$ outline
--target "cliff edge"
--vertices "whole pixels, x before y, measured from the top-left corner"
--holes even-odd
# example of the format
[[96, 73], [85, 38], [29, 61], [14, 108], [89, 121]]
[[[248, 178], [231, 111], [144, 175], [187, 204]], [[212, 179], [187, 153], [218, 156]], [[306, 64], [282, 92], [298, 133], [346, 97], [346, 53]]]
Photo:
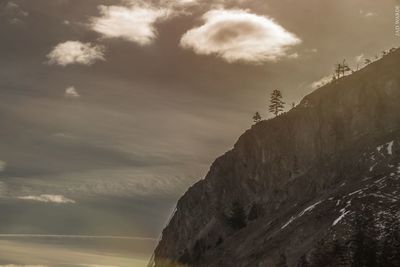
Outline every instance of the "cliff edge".
[[[298, 106], [276, 118], [258, 123], [242, 135], [233, 148], [214, 162], [205, 178], [190, 188], [179, 201], [175, 213], [163, 233], [150, 266], [160, 267], [174, 266], [275, 266], [284, 251], [289, 266], [293, 266], [301, 256], [310, 254], [320, 240], [347, 239], [356, 215], [367, 207], [375, 214], [391, 209], [400, 203], [396, 194], [400, 184], [400, 82], [400, 51], [396, 50], [383, 58], [350, 75], [324, 86], [304, 98]], [[234, 203], [241, 206], [246, 215], [246, 227], [234, 230], [226, 221]]]

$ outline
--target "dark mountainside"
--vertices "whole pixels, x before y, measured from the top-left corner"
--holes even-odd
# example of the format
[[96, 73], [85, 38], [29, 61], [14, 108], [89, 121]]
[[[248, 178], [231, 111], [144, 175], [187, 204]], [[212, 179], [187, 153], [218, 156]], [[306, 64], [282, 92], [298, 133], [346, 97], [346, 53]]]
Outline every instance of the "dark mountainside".
[[[240, 137], [234, 148], [215, 161], [205, 179], [192, 186], [178, 202], [175, 214], [165, 229], [150, 266], [162, 267], [174, 266], [350, 266], [349, 261], [360, 256], [371, 255], [382, 246], [394, 245], [400, 238], [393, 241], [385, 237], [399, 237], [391, 232], [400, 207], [400, 51], [397, 50], [357, 72], [329, 84], [306, 96], [296, 108], [274, 119], [258, 123]], [[231, 212], [233, 203], [245, 210], [247, 226], [234, 228], [227, 218]], [[362, 247], [358, 240], [365, 240]], [[376, 257], [384, 257], [377, 252]]]

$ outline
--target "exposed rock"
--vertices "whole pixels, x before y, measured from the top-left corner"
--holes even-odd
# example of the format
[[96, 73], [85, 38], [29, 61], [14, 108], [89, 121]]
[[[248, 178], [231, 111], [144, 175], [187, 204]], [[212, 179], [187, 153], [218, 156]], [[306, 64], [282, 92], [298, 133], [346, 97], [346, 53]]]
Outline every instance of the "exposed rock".
[[[153, 265], [157, 267], [174, 266], [275, 266], [281, 252], [285, 251], [290, 267], [303, 255], [310, 253], [320, 239], [345, 238], [354, 214], [368, 206], [376, 213], [381, 213], [400, 203], [400, 118], [400, 51], [395, 51], [384, 58], [349, 76], [340, 79], [319, 89], [304, 98], [298, 106], [277, 118], [258, 123], [240, 137], [233, 149], [215, 161], [206, 177], [190, 188], [178, 202], [177, 209], [168, 226], [164, 229], [161, 241], [156, 249]], [[249, 214], [248, 225], [237, 232], [226, 223], [226, 215], [235, 201], [239, 202]]]

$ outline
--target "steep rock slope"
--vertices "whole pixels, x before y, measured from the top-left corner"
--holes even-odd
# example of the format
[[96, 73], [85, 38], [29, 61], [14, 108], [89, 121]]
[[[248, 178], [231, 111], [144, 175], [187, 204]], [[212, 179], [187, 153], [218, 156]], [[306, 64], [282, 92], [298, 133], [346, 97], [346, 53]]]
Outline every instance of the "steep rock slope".
[[[176, 212], [163, 232], [162, 238], [155, 251], [153, 266], [273, 266], [283, 249], [287, 255], [289, 263], [293, 264], [302, 255], [309, 252], [317, 241], [333, 233], [345, 233], [345, 225], [351, 225], [351, 214], [368, 204], [378, 214], [398, 201], [397, 194], [400, 154], [400, 51], [395, 51], [384, 58], [351, 75], [323, 87], [304, 98], [298, 106], [277, 118], [258, 123], [240, 137], [233, 149], [216, 160], [205, 178], [190, 188], [178, 202]], [[248, 214], [253, 214], [246, 227], [236, 232], [225, 221], [233, 202], [239, 202]]]

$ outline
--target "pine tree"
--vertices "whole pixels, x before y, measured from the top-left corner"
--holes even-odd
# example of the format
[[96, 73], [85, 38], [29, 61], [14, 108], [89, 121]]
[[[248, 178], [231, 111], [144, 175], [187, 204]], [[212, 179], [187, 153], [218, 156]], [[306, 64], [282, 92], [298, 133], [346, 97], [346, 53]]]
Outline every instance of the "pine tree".
[[375, 224], [375, 220], [373, 214], [367, 210], [363, 211], [363, 215], [356, 213], [355, 218], [354, 232], [351, 239], [352, 247], [351, 246], [352, 254], [352, 267], [377, 267], [377, 230]]
[[299, 174], [300, 170], [300, 168], [298, 158], [295, 154], [293, 157], [293, 172], [295, 175]]
[[342, 65], [339, 63], [335, 65], [334, 74], [335, 80], [340, 78], [342, 73]]
[[336, 239], [332, 241], [326, 241], [320, 240], [315, 246], [313, 253], [311, 254], [310, 265], [312, 267], [349, 267], [349, 255], [347, 247], [345, 242], [337, 239]]
[[244, 209], [237, 200], [234, 202], [233, 202], [231, 211], [227, 218], [227, 222], [230, 227], [235, 230], [238, 230], [243, 228], [247, 225], [246, 221], [246, 217], [247, 217]]
[[347, 72], [351, 71], [351, 70], [347, 63], [346, 64], [346, 60], [342, 60], [344, 61], [335, 65], [334, 74], [334, 78], [335, 76], [337, 80], [338, 79], [345, 76]]
[[248, 220], [251, 221], [257, 220], [260, 216], [260, 212], [259, 210], [261, 209], [257, 203], [253, 203], [248, 214]]
[[392, 210], [389, 215], [385, 215], [381, 220], [384, 221], [384, 227], [381, 245], [380, 244], [378, 263], [379, 261], [379, 266], [392, 267], [396, 267], [400, 266], [400, 227], [398, 223], [397, 213], [396, 210]]
[[284, 104], [285, 104], [282, 100], [282, 95], [281, 91], [277, 90], [274, 90], [271, 95], [270, 101], [269, 112], [273, 113], [276, 117], [277, 116], [282, 112], [284, 108]]
[[299, 260], [297, 264], [297, 267], [309, 267], [310, 265], [305, 254], [299, 259]]
[[311, 265], [309, 266], [317, 267], [324, 266], [328, 266], [332, 263], [333, 259], [332, 256], [332, 252], [329, 247], [327, 247], [325, 243], [321, 240], [322, 241], [318, 241], [313, 252], [312, 256]]
[[259, 112], [256, 112], [253, 117], [254, 124], [255, 123], [257, 123], [261, 121], [262, 119], [262, 118]]
[[347, 72], [351, 71], [351, 70], [347, 63], [346, 64], [346, 60], [343, 60], [343, 63], [341, 65], [342, 76], [344, 77], [345, 76]]
[[343, 266], [348, 266], [349, 262], [349, 259], [348, 250], [345, 243], [340, 241], [340, 240], [335, 239], [333, 244], [333, 248], [332, 253], [334, 260], [334, 265], [332, 266], [338, 266], [336, 267]]
[[277, 264], [274, 266], [279, 267], [288, 267], [287, 258], [284, 252], [280, 253], [280, 254]]

